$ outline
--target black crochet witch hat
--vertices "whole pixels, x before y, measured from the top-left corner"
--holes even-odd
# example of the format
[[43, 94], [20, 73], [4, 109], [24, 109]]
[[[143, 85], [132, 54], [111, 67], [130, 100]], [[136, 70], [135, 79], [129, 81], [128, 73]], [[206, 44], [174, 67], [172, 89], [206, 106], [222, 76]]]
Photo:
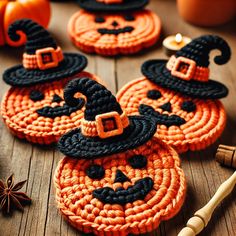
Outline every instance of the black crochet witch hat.
[[71, 131], [62, 136], [58, 143], [58, 147], [61, 152], [68, 156], [78, 158], [87, 158], [87, 159], [99, 157], [121, 152], [142, 145], [153, 137], [156, 130], [156, 122], [149, 118], [141, 116], [127, 116], [122, 110], [119, 104], [109, 90], [108, 90], [102, 85], [95, 81], [88, 78], [79, 78], [81, 79], [76, 79], [69, 82], [64, 91], [64, 98], [67, 104], [71, 106], [76, 106], [79, 100], [73, 96], [78, 92], [85, 95], [87, 99], [84, 117], [81, 127]]
[[150, 60], [145, 62], [142, 66], [142, 73], [151, 81], [160, 86], [182, 93], [182, 94], [196, 98], [209, 99], [218, 99], [227, 96], [229, 90], [224, 85], [216, 81], [209, 80], [209, 54], [211, 50], [218, 49], [221, 51], [221, 55], [216, 56], [214, 60], [216, 64], [221, 65], [229, 61], [231, 54], [230, 48], [226, 41], [218, 36], [212, 35], [204, 35], [193, 40], [179, 51], [167, 61], [168, 60]]
[[88, 11], [99, 12], [115, 12], [139, 10], [143, 8], [148, 4], [149, 0], [77, 0], [77, 1], [81, 8], [82, 8]]
[[13, 86], [21, 87], [26, 86], [53, 81], [76, 75], [86, 67], [87, 63], [87, 59], [83, 56], [79, 54], [71, 53], [63, 53], [60, 47], [56, 43], [50, 34], [43, 27], [29, 19], [24, 19], [14, 22], [9, 28], [8, 33], [10, 38], [14, 41], [18, 41], [20, 37], [18, 33], [19, 31], [24, 33], [27, 37], [27, 41], [25, 47], [25, 52], [23, 56], [23, 61], [22, 65], [18, 65], [10, 68], [5, 71], [3, 75], [3, 78], [5, 82]]

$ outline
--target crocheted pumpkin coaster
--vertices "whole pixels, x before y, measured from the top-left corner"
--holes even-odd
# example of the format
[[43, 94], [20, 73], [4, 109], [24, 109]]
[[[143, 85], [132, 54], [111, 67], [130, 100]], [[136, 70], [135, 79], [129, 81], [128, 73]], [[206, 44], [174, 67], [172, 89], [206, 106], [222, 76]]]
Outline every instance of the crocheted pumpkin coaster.
[[64, 102], [63, 95], [63, 89], [67, 82], [75, 78], [86, 76], [97, 80], [95, 76], [86, 72], [81, 72], [87, 63], [87, 59], [83, 56], [78, 54], [68, 53], [63, 54], [61, 49], [47, 31], [39, 25], [27, 19], [15, 22], [9, 29], [9, 35], [12, 40], [17, 40], [18, 36], [17, 31], [23, 31], [27, 36], [26, 51], [23, 56], [23, 65], [18, 65], [6, 70], [3, 75], [3, 79], [9, 84], [13, 86], [7, 93], [3, 99], [1, 109], [1, 113], [4, 121], [9, 128], [17, 137], [26, 139], [32, 142], [42, 144], [49, 144], [57, 141], [62, 134], [73, 128], [78, 126], [83, 115], [84, 98], [80, 98], [80, 103], [75, 107], [70, 107]]
[[158, 128], [156, 132], [156, 136], [168, 143], [180, 153], [189, 150], [199, 150], [205, 148], [217, 140], [223, 131], [226, 123], [226, 114], [222, 103], [215, 99], [227, 96], [228, 90], [223, 84], [209, 79], [209, 52], [214, 49], [219, 49], [222, 54], [215, 57], [215, 62], [220, 65], [226, 63], [230, 58], [230, 49], [227, 43], [221, 38], [217, 36], [207, 35], [195, 39], [168, 60], [153, 60], [145, 62], [142, 67], [142, 72], [146, 77], [134, 80], [123, 87], [117, 94], [117, 98], [121, 105], [129, 115], [134, 114], [138, 114], [150, 116], [156, 120], [158, 124]]
[[[132, 3], [138, 4], [138, 1], [116, 1], [116, 3], [112, 0], [106, 1], [92, 0], [94, 1], [79, 1], [81, 7], [87, 10], [93, 10], [96, 8], [97, 12], [86, 11], [82, 10], [74, 14], [71, 18], [68, 25], [68, 31], [73, 43], [83, 51], [90, 53], [95, 53], [107, 56], [110, 56], [120, 54], [132, 54], [137, 52], [144, 48], [150, 47], [156, 43], [159, 37], [161, 29], [161, 23], [159, 17], [154, 13], [148, 10], [142, 10], [141, 7], [145, 1], [139, 1], [140, 9], [136, 11], [130, 11], [121, 12], [129, 7], [132, 10]], [[90, 2], [96, 3], [93, 8], [85, 7], [90, 5]], [[119, 9], [119, 12], [113, 12], [113, 6]], [[104, 9], [97, 6], [106, 6]]]
[[77, 100], [72, 97], [77, 92], [84, 94], [87, 99], [84, 118], [80, 129], [75, 129], [62, 136], [57, 146], [67, 157], [60, 161], [55, 173], [54, 180], [56, 191], [56, 201], [61, 212], [72, 225], [81, 231], [98, 235], [118, 235], [137, 234], [149, 232], [157, 228], [161, 221], [171, 218], [180, 210], [184, 200], [186, 189], [185, 175], [180, 167], [180, 163], [177, 153], [169, 146], [153, 136], [156, 129], [156, 122], [148, 117], [136, 116], [127, 116], [123, 111], [113, 95], [106, 88], [94, 81], [85, 78], [70, 82], [65, 90], [64, 98], [69, 105], [77, 106]]

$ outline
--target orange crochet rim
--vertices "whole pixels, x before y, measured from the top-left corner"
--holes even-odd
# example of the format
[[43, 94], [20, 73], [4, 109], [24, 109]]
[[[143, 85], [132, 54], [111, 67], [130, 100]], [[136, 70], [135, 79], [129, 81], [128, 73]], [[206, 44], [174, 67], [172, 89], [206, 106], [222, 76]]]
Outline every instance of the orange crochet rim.
[[[177, 153], [169, 146], [153, 136], [153, 138], [140, 147], [110, 156], [98, 158], [90, 161], [81, 159], [66, 157], [60, 161], [54, 175], [54, 184], [56, 188], [56, 201], [63, 216], [77, 229], [85, 233], [93, 233], [96, 235], [126, 235], [130, 233], [135, 234], [150, 232], [158, 228], [160, 223], [173, 217], [180, 209], [184, 201], [186, 192], [186, 181], [183, 171], [180, 167], [180, 161]], [[133, 186], [135, 182], [147, 177], [151, 178], [154, 183], [153, 187], [143, 200], [137, 200], [131, 203], [126, 203], [125, 205], [104, 203], [93, 196], [93, 191], [105, 187], [109, 187], [115, 190], [120, 187], [127, 188]], [[88, 167], [92, 164], [103, 166], [105, 173], [103, 178], [99, 180], [92, 179], [86, 175]], [[128, 159], [136, 155], [141, 155], [146, 157], [147, 161], [146, 167], [139, 169], [132, 168]], [[122, 183], [114, 181], [116, 170], [122, 171], [128, 177], [131, 182], [127, 181]]]
[[92, 13], [87, 12], [83, 10], [81, 10], [74, 14], [71, 18], [68, 25], [68, 32], [71, 39], [74, 44], [83, 51], [87, 53], [95, 53], [107, 56], [111, 56], [119, 54], [132, 54], [149, 47], [155, 44], [159, 38], [161, 30], [161, 22], [158, 16], [154, 13], [148, 10], [144, 10], [133, 12], [132, 15], [127, 16], [123, 14], [103, 14], [98, 16]]
[[[78, 110], [73, 112], [68, 115], [63, 115], [56, 117], [50, 117], [42, 116], [37, 113], [37, 110], [47, 106], [53, 107], [60, 106], [62, 107], [65, 103], [63, 99], [57, 101], [53, 101], [52, 99], [54, 95], [59, 96], [63, 98], [63, 89], [69, 81], [75, 78], [89, 77], [100, 82], [100, 79], [96, 76], [87, 72], [82, 72], [74, 76], [57, 81], [41, 84], [23, 88], [12, 87], [4, 96], [1, 106], [1, 113], [4, 121], [11, 132], [12, 133], [19, 138], [28, 140], [33, 143], [44, 144], [49, 144], [57, 142], [62, 135], [70, 130], [79, 126], [83, 115], [84, 108]], [[33, 91], [41, 92], [39, 93], [45, 97], [38, 101], [32, 101], [29, 94]]]
[[[190, 97], [184, 96], [179, 93], [163, 88], [154, 84], [144, 77], [132, 81], [124, 86], [117, 94], [117, 99], [128, 115], [139, 114], [139, 108], [141, 104], [147, 105], [161, 114], [165, 114], [169, 116], [176, 115], [186, 120], [186, 122], [181, 125], [175, 125], [168, 127], [163, 124], [157, 126], [157, 130], [155, 136], [158, 137], [170, 145], [180, 154], [189, 150], [194, 151], [204, 149], [215, 142], [221, 135], [225, 127], [226, 121], [226, 113], [222, 103], [218, 100], [191, 99]], [[189, 112], [182, 110], [181, 106], [184, 101], [190, 101], [194, 103], [196, 107], [196, 111]], [[152, 90], [160, 92], [160, 98], [154, 99], [147, 98], [147, 93]], [[167, 104], [169, 101], [172, 109], [171, 111], [165, 111], [160, 107], [164, 104]]]

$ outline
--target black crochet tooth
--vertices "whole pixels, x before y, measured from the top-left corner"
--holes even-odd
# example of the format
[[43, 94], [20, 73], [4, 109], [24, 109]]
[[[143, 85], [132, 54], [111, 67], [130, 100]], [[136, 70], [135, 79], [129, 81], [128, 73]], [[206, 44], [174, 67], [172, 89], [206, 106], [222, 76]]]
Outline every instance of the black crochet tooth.
[[38, 49], [49, 47], [57, 48], [57, 44], [56, 43], [47, 30], [46, 30], [40, 25], [33, 21], [29, 19], [23, 19], [15, 22], [9, 27], [8, 32], [9, 37], [14, 41], [19, 41], [20, 37], [17, 33], [17, 31], [22, 31], [26, 34], [27, 40], [25, 47], [25, 51], [29, 54], [35, 54], [35, 51]]
[[57, 102], [58, 103], [64, 100], [59, 96], [60, 95], [54, 94], [53, 97], [52, 102]]
[[84, 116], [86, 120], [93, 121], [95, 120], [96, 115], [102, 114], [114, 111], [119, 112], [117, 113], [122, 114], [123, 112], [121, 108], [114, 95], [102, 85], [93, 80], [92, 80], [88, 78], [78, 78], [80, 79], [75, 79], [69, 82], [65, 89], [64, 90], [64, 98], [67, 104], [71, 106], [76, 106], [79, 100], [73, 96], [78, 92], [81, 93], [86, 96], [87, 99], [85, 112]]
[[224, 63], [228, 62], [231, 56], [231, 51], [229, 46], [227, 42], [222, 38], [218, 36], [214, 35], [205, 35], [194, 39], [188, 44], [176, 53], [176, 57], [182, 56], [185, 57], [189, 58], [195, 61], [198, 66], [208, 67], [209, 65], [209, 54], [213, 49], [217, 49], [221, 51], [221, 55], [216, 56], [214, 59], [215, 63], [219, 65], [226, 64]]

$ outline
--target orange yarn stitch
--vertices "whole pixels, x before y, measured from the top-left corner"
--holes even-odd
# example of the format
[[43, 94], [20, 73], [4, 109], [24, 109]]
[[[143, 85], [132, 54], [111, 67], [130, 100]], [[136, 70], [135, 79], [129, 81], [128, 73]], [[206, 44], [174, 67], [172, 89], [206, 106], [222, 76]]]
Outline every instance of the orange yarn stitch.
[[74, 14], [71, 18], [68, 25], [68, 32], [74, 44], [83, 51], [89, 53], [97, 53], [103, 55], [110, 56], [120, 54], [132, 54], [137, 52], [144, 48], [149, 47], [156, 43], [159, 37], [161, 29], [161, 23], [159, 17], [149, 10], [143, 10], [132, 12], [128, 21], [125, 18], [125, 14], [99, 14], [99, 20], [96, 15], [83, 10], [81, 10]]
[[[154, 137], [145, 144], [137, 148], [109, 156], [95, 159], [86, 160], [67, 157], [60, 161], [54, 176], [54, 182], [56, 189], [56, 201], [61, 212], [70, 223], [79, 230], [85, 233], [93, 233], [97, 235], [113, 236], [133, 234], [140, 234], [152, 231], [158, 227], [161, 221], [170, 219], [179, 211], [185, 198], [186, 190], [186, 183], [183, 171], [180, 167], [180, 162], [178, 156], [174, 150], [157, 138]], [[122, 187], [126, 189], [134, 185], [136, 181], [140, 180], [147, 177], [151, 178], [154, 183], [152, 190], [146, 196], [144, 200], [137, 200], [131, 203], [126, 203], [125, 205], [104, 203], [93, 196], [93, 191], [105, 187], [109, 187], [115, 190]], [[91, 179], [87, 174], [87, 169], [91, 164], [102, 166], [106, 172], [102, 179]], [[146, 167], [138, 169], [132, 168], [128, 159], [136, 155], [141, 155], [147, 157], [147, 163]], [[130, 180], [122, 183], [114, 181], [117, 170], [122, 171]]]
[[[139, 105], [144, 104], [149, 106], [162, 115], [168, 115], [166, 116], [176, 115], [185, 120], [186, 122], [181, 125], [175, 125], [167, 126], [163, 124], [159, 124], [155, 135], [176, 149], [180, 153], [190, 150], [194, 151], [203, 149], [215, 142], [222, 133], [226, 123], [226, 113], [222, 103], [218, 100], [214, 100], [192, 99], [179, 93], [161, 87], [154, 84], [144, 77], [132, 81], [124, 86], [117, 94], [117, 99], [128, 115], [139, 114]], [[190, 112], [184, 111], [181, 107], [184, 101], [191, 101], [196, 105], [196, 110]], [[161, 95], [160, 98], [154, 99], [147, 98], [147, 93], [152, 90], [155, 91], [159, 91]], [[171, 111], [164, 110], [161, 106], [170, 102], [171, 107]]]
[[[63, 89], [69, 81], [75, 78], [89, 77], [100, 82], [99, 78], [94, 75], [87, 72], [81, 72], [75, 76], [58, 81], [50, 82], [22, 88], [12, 87], [3, 98], [1, 109], [1, 113], [4, 121], [12, 133], [18, 137], [34, 143], [45, 144], [50, 144], [58, 141], [58, 140], [63, 134], [72, 129], [79, 126], [83, 116], [84, 108], [76, 110], [69, 115], [62, 115], [54, 118], [50, 117], [45, 117], [38, 114], [37, 110], [45, 107], [49, 107], [53, 108], [58, 107], [62, 108], [65, 103], [63, 99]], [[40, 91], [44, 97], [39, 101], [34, 101], [30, 99], [30, 93], [33, 91]], [[56, 95], [61, 97], [61, 101], [53, 101], [53, 96]]]

